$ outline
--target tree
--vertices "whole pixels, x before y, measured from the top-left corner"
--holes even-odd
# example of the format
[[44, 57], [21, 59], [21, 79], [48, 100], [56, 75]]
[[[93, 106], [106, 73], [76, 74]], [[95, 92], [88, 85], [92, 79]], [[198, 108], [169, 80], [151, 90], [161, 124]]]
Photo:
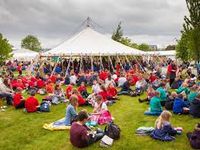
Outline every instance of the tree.
[[138, 44], [138, 48], [139, 50], [148, 51], [150, 50], [150, 46], [147, 44], [143, 43], [139, 45]]
[[185, 16], [184, 19], [183, 29], [182, 34], [186, 34], [188, 41], [188, 49], [190, 49], [192, 56], [195, 61], [199, 61], [200, 59], [200, 1], [198, 0], [186, 0], [187, 7], [189, 12], [189, 17]]
[[30, 35], [26, 36], [23, 40], [22, 38], [21, 47], [27, 49], [28, 49], [39, 52], [41, 49], [41, 44], [38, 39], [38, 38], [32, 35]]
[[176, 46], [176, 57], [181, 59], [182, 61], [186, 62], [190, 60], [191, 54], [191, 53], [188, 47], [188, 38], [186, 34], [182, 34], [181, 38], [178, 42]]
[[120, 21], [117, 27], [116, 31], [113, 32], [112, 39], [118, 42], [121, 42], [121, 38], [123, 37], [123, 31], [121, 26], [121, 22]]
[[4, 38], [2, 34], [0, 32], [0, 64], [1, 64], [6, 60], [11, 57], [12, 57], [11, 51], [12, 53], [12, 45], [8, 43], [10, 42], [5, 38]]

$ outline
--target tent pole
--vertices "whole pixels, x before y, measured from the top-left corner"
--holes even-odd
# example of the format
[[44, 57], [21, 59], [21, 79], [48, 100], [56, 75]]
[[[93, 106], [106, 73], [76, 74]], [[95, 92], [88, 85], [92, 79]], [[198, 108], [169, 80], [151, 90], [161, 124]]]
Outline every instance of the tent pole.
[[72, 56], [72, 55], [71, 53], [68, 64], [66, 71], [65, 76], [66, 79], [66, 75], [67, 76], [70, 65]]
[[91, 54], [91, 71], [94, 72], [93, 62], [93, 58]]
[[114, 69], [113, 64], [111, 60], [110, 55], [108, 56], [111, 66], [111, 67], [114, 72]]
[[59, 56], [58, 59], [55, 65], [51, 74], [51, 77], [54, 73], [56, 68], [60, 58]]

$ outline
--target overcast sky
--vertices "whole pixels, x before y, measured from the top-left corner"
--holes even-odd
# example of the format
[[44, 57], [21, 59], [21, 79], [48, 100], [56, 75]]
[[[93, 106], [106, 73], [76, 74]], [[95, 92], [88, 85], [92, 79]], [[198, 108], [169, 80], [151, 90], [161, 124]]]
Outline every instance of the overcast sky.
[[101, 26], [106, 34], [110, 35], [121, 20], [124, 33], [124, 36], [130, 37], [134, 41], [140, 43], [144, 42], [150, 44], [156, 44], [162, 46], [173, 43], [175, 42], [175, 38], [179, 38], [183, 22], [184, 15], [187, 15], [185, 0], [97, 0], [25, 0], [0, 0], [0, 31], [4, 36], [10, 40], [11, 44], [18, 48], [20, 47], [20, 43], [22, 38], [29, 34], [33, 34], [39, 38], [43, 47], [50, 48], [64, 40], [75, 31], [85, 19], [89, 16], [99, 25]]

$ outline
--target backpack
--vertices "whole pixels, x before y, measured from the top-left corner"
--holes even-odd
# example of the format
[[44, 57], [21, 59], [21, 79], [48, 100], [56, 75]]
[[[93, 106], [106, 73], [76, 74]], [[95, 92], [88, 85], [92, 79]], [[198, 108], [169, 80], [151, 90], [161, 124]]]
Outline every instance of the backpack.
[[120, 137], [120, 133], [121, 129], [117, 126], [119, 125], [117, 125], [112, 122], [108, 124], [105, 128], [105, 131], [104, 129], [105, 135], [106, 135], [115, 140], [119, 139]]
[[50, 112], [50, 106], [48, 102], [43, 101], [40, 106], [40, 111], [43, 112]]

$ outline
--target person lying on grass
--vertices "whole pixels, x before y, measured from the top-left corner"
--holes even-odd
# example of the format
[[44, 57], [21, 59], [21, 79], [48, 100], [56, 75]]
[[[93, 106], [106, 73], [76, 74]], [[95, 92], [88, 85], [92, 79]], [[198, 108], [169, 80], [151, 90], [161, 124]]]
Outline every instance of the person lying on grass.
[[102, 139], [103, 135], [104, 137], [104, 132], [102, 130], [98, 129], [95, 131], [90, 130], [85, 124], [88, 120], [88, 115], [86, 111], [80, 111], [78, 114], [77, 118], [78, 120], [77, 122], [73, 122], [70, 131], [70, 141], [73, 146], [80, 148], [86, 147], [96, 142], [101, 139]]
[[153, 139], [165, 141], [170, 141], [175, 140], [175, 137], [174, 136], [178, 134], [179, 132], [179, 135], [182, 131], [182, 128], [181, 127], [175, 128], [173, 128], [170, 122], [170, 119], [172, 115], [171, 112], [164, 110], [158, 118], [155, 123], [155, 129], [150, 135]]

